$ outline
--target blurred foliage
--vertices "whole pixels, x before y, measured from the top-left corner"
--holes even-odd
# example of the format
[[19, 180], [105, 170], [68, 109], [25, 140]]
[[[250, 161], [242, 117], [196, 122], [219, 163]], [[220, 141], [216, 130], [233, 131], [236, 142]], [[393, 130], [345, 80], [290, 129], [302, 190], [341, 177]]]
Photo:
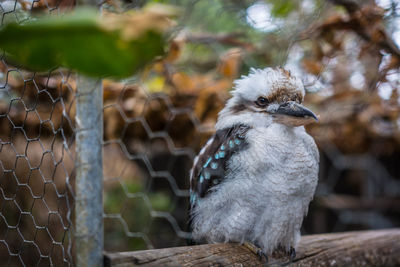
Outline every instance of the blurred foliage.
[[72, 69], [87, 75], [101, 77], [126, 77], [131, 75], [155, 57], [163, 54], [164, 42], [162, 35], [171, 23], [169, 18], [177, 13], [169, 6], [154, 6], [137, 12], [132, 11], [122, 14], [111, 13], [105, 12], [102, 18], [95, 9], [76, 9], [72, 14], [66, 14], [61, 17], [54, 16], [38, 17], [22, 24], [14, 23], [6, 24], [0, 31], [0, 47], [5, 51], [9, 61], [18, 63], [35, 71], [45, 71], [60, 66]]
[[285, 0], [281, 1], [277, 0], [271, 0], [268, 2], [272, 4], [271, 15], [275, 16], [276, 17], [287, 17], [289, 13], [290, 13], [300, 6], [298, 1]]
[[143, 185], [137, 178], [127, 176], [122, 185], [108, 185], [106, 191], [104, 202], [104, 211], [109, 217], [113, 215], [120, 216], [126, 224], [127, 229], [115, 221], [106, 219], [105, 224], [105, 233], [107, 242], [105, 245], [107, 250], [119, 251], [125, 249], [134, 250], [141, 249], [145, 249], [147, 246], [141, 238], [126, 238], [126, 231], [135, 235], [140, 235], [142, 232], [149, 233], [154, 224], [151, 214], [152, 211], [169, 211], [174, 208], [171, 201], [171, 197], [168, 193], [162, 192], [150, 192], [147, 194], [143, 194], [144, 190]]

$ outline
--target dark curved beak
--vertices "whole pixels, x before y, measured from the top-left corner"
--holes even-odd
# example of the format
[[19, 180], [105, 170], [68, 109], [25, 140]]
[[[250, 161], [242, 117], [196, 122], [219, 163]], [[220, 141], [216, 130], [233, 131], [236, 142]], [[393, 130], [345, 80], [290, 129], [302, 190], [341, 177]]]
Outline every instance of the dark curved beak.
[[318, 122], [318, 118], [317, 117], [312, 111], [305, 107], [293, 101], [289, 101], [279, 105], [279, 106], [275, 113], [278, 114], [290, 116], [307, 119], [312, 118], [316, 121]]
[[268, 111], [266, 111], [273, 115], [274, 121], [280, 123], [291, 126], [299, 126], [308, 124], [314, 122], [318, 122], [318, 117], [310, 110], [298, 103], [293, 101], [289, 101], [284, 103], [278, 104]]

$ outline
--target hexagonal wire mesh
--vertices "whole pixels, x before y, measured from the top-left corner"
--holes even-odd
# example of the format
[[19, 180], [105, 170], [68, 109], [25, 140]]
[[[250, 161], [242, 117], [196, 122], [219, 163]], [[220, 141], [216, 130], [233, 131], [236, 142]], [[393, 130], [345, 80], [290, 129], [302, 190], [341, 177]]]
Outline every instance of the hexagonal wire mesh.
[[[1, 54], [0, 71], [0, 216], [0, 262], [9, 266], [72, 266], [72, 236], [71, 232], [73, 203], [73, 178], [74, 162], [73, 151], [74, 129], [73, 116], [74, 110], [73, 105], [75, 93], [73, 87], [74, 81], [67, 72], [57, 71], [45, 74], [36, 74], [15, 67], [6, 62]], [[0, 5], [1, 25], [14, 21], [20, 23], [29, 19], [29, 13], [39, 9], [54, 12], [59, 12], [59, 1], [2, 1]]]
[[[188, 173], [196, 153], [212, 133], [216, 115], [227, 98], [232, 79], [259, 63], [252, 55], [254, 47], [238, 41], [232, 35], [202, 34], [192, 33], [182, 37], [181, 30], [170, 48], [185, 58], [184, 62], [163, 61], [142, 75], [122, 82], [104, 80], [104, 205], [105, 251], [118, 251], [185, 245], [190, 235], [186, 227], [188, 202]], [[13, 265], [72, 265], [73, 243], [72, 235], [73, 205], [75, 113], [75, 77], [63, 71], [54, 71], [45, 75], [34, 74], [12, 67], [2, 58], [1, 64], [0, 113], [1, 138], [0, 157], [1, 176], [0, 181], [0, 222], [0, 261]], [[311, 233], [399, 226], [397, 199], [400, 195], [399, 174], [394, 161], [400, 154], [395, 151], [387, 156], [377, 152], [382, 146], [382, 138], [373, 139], [370, 145], [356, 155], [334, 138], [326, 138], [319, 128], [310, 128], [321, 150], [320, 182], [315, 201], [311, 204], [310, 213], [305, 222], [304, 232]], [[34, 1], [28, 6], [26, 2], [2, 1], [2, 23], [9, 19], [23, 21], [26, 13], [18, 10], [44, 9], [50, 12], [62, 12], [62, 7], [68, 6], [67, 1]], [[297, 64], [295, 36], [268, 64]], [[199, 17], [198, 12], [211, 4], [206, 1], [190, 1], [186, 8], [182, 25], [193, 23], [190, 16]], [[337, 84], [337, 80], [329, 78], [338, 74], [329, 60], [323, 62], [324, 67], [319, 76], [320, 85]], [[234, 2], [227, 1], [212, 11], [214, 16], [223, 16], [238, 7]], [[122, 9], [141, 6], [144, 1], [124, 3]], [[307, 15], [303, 26], [309, 26], [319, 15]], [[115, 1], [103, 4], [103, 8], [115, 8]], [[399, 89], [392, 76], [389, 81], [394, 90]], [[196, 56], [207, 55], [207, 60], [200, 61]], [[204, 20], [203, 29], [213, 28]], [[345, 59], [351, 52], [340, 51]], [[399, 71], [390, 73], [399, 78]], [[311, 98], [308, 103], [318, 106]], [[229, 49], [232, 44], [241, 48]], [[340, 104], [341, 100], [329, 99]], [[329, 116], [321, 119], [329, 121]]]
[[71, 213], [73, 205], [72, 188], [70, 181], [74, 164], [71, 149], [71, 135], [74, 131], [68, 115], [69, 103], [64, 101], [66, 94], [73, 95], [72, 89], [68, 84], [68, 77], [61, 72], [56, 72], [48, 76], [34, 75], [8, 66], [6, 62], [1, 61], [5, 71], [2, 78], [1, 97], [1, 116], [0, 160], [1, 176], [0, 196], [1, 237], [0, 261], [6, 263], [10, 266], [17, 266], [21, 265], [30, 266], [37, 264], [59, 265], [71, 263]]

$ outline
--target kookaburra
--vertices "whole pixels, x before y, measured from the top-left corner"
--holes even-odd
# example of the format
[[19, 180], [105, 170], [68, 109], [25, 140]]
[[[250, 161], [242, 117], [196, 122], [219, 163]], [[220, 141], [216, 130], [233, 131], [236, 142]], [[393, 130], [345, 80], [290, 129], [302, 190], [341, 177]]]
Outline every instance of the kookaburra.
[[300, 230], [304, 216], [307, 214], [309, 204], [313, 197], [318, 177], [319, 154], [313, 138], [305, 132], [304, 125], [318, 120], [315, 114], [301, 104], [304, 98], [305, 92], [302, 81], [283, 68], [268, 68], [264, 69], [251, 69], [250, 74], [242, 77], [234, 82], [233, 96], [220, 113], [215, 127], [216, 131], [194, 160], [194, 165], [191, 171], [190, 183], [191, 223], [193, 239], [198, 241], [251, 243], [260, 248], [264, 255], [269, 255], [277, 249], [284, 250], [293, 257], [295, 247], [300, 238]]

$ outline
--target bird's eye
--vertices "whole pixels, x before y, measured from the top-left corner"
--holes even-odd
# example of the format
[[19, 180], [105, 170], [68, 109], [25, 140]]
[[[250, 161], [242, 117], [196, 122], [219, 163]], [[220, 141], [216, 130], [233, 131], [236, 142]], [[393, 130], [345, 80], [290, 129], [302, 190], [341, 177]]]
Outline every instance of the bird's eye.
[[269, 102], [265, 97], [259, 97], [255, 103], [259, 106], [261, 107], [265, 107]]

